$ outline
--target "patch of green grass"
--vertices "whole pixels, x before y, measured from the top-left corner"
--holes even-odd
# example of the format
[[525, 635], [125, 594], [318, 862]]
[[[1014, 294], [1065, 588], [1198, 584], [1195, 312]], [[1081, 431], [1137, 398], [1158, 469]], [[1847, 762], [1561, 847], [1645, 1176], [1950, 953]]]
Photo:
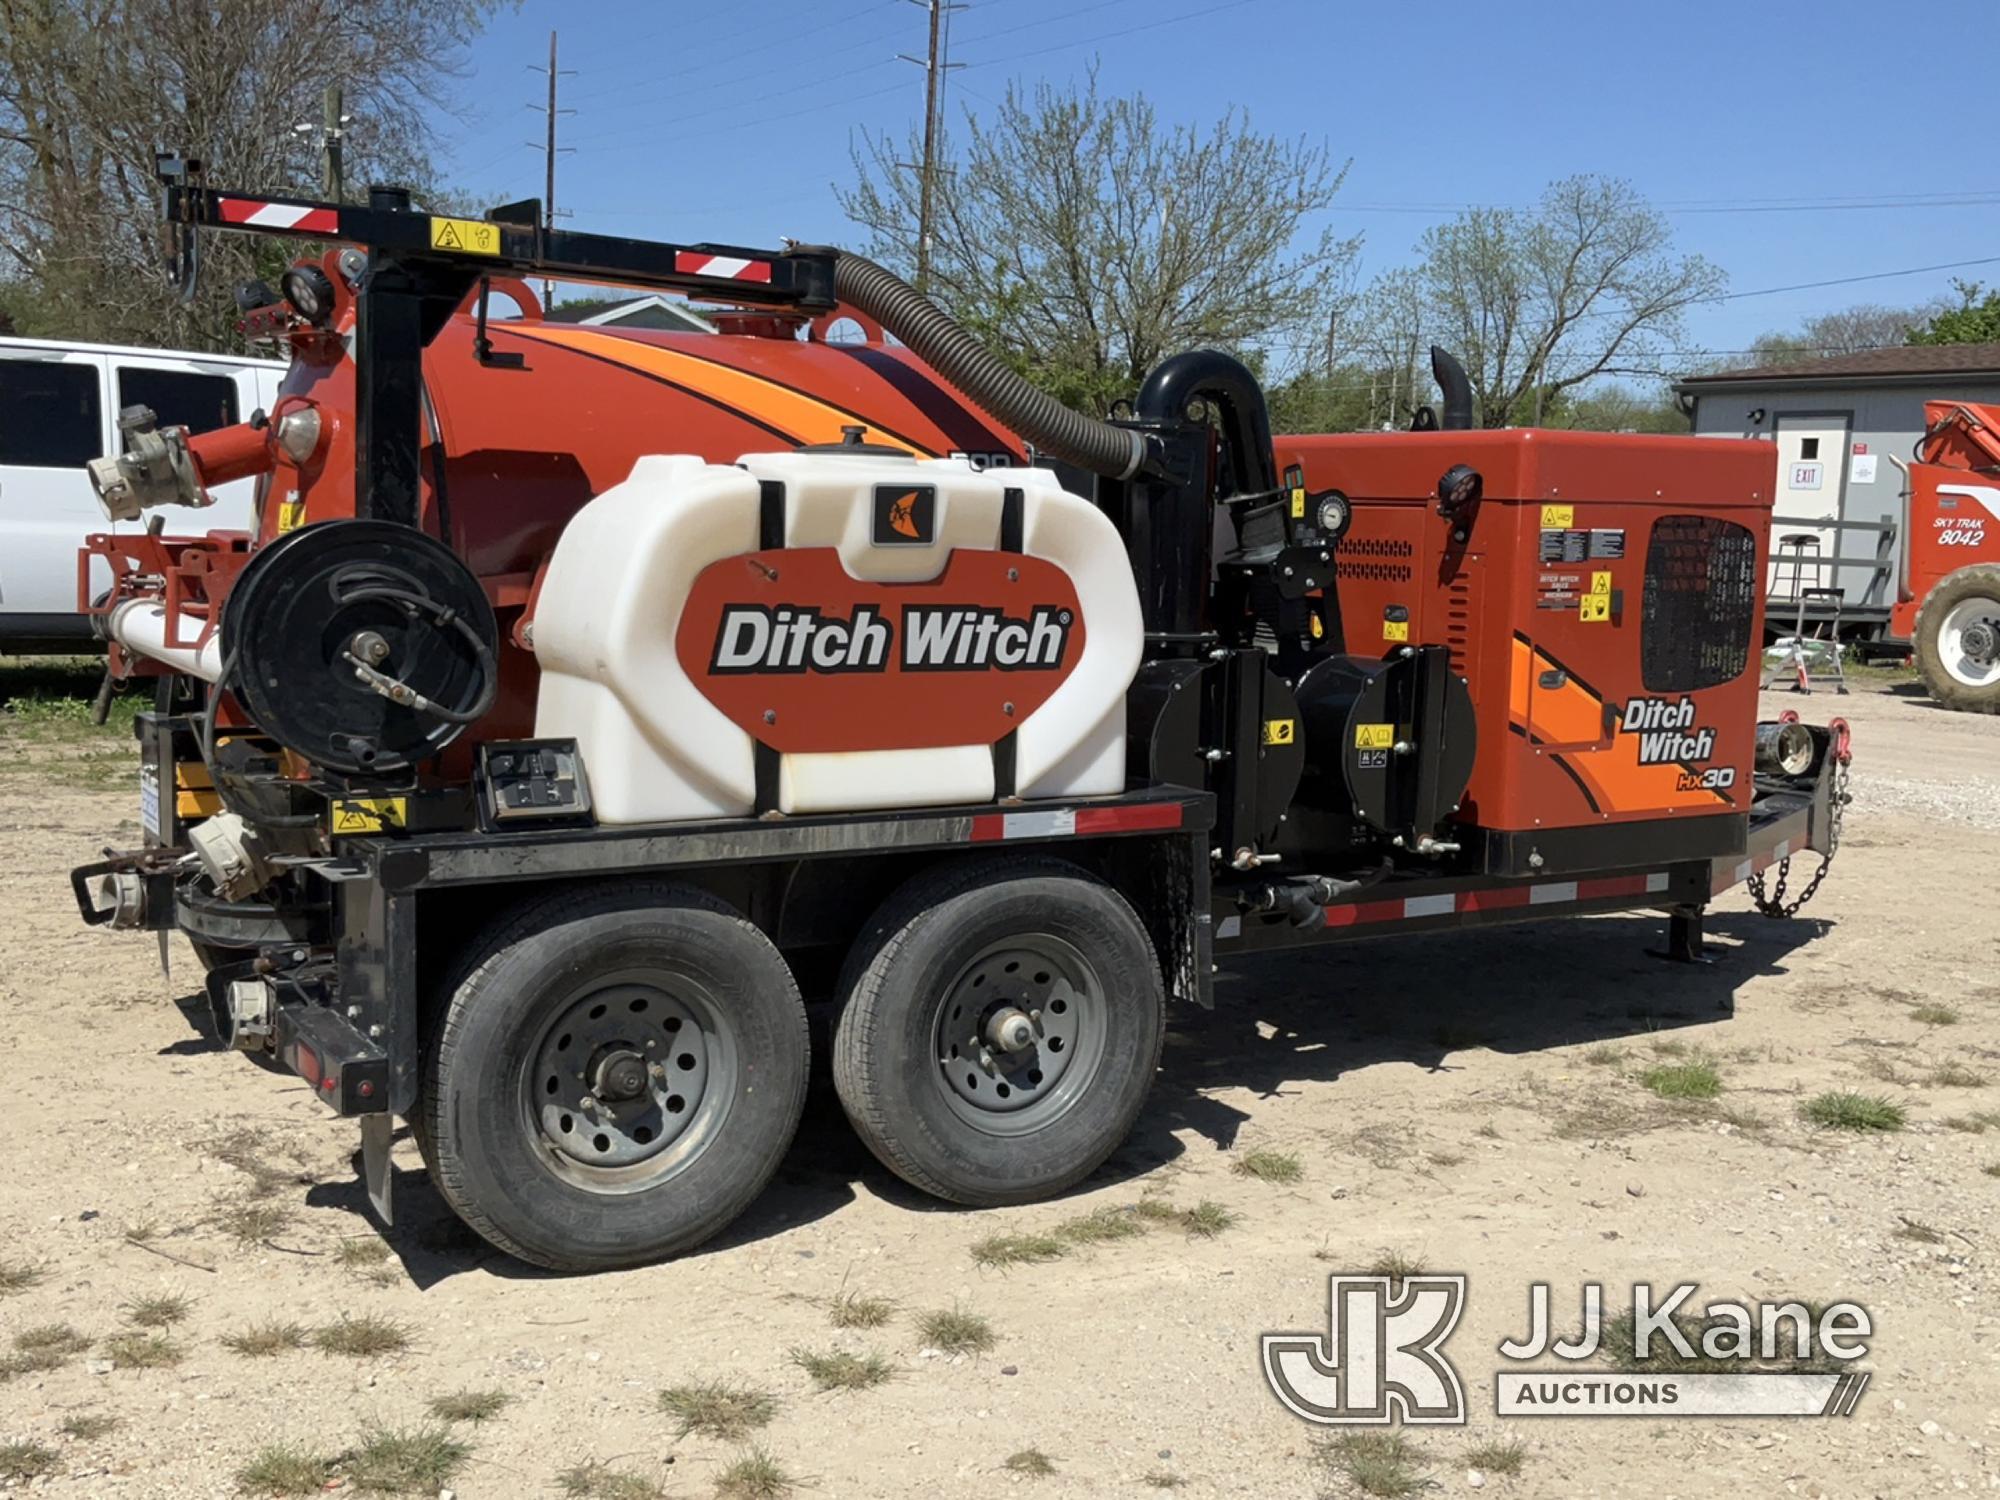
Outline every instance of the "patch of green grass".
[[314, 1177], [302, 1169], [301, 1159], [294, 1154], [291, 1166], [284, 1166], [273, 1160], [274, 1149], [263, 1134], [245, 1127], [230, 1132], [207, 1143], [204, 1148], [207, 1155], [241, 1171], [249, 1178], [248, 1190], [251, 1197], [266, 1197], [290, 1187], [310, 1185]]
[[104, 1342], [103, 1351], [117, 1369], [159, 1368], [178, 1364], [183, 1356], [183, 1350], [164, 1334], [132, 1331], [116, 1335]]
[[1902, 1107], [1885, 1098], [1845, 1091], [1823, 1093], [1801, 1103], [1799, 1109], [1801, 1119], [1820, 1128], [1885, 1132], [1901, 1130], [1905, 1123], [1905, 1112]]
[[44, 1272], [39, 1268], [13, 1262], [0, 1262], [0, 1296], [13, 1295], [37, 1285], [44, 1278]]
[[467, 1463], [472, 1447], [443, 1426], [427, 1425], [405, 1429], [377, 1427], [367, 1432], [359, 1443], [343, 1457], [342, 1466], [355, 1489], [362, 1493], [433, 1496]]
[[678, 1420], [680, 1437], [696, 1434], [725, 1441], [739, 1441], [752, 1431], [766, 1426], [778, 1412], [778, 1400], [769, 1394], [734, 1382], [709, 1381], [671, 1387], [660, 1392], [659, 1403], [661, 1409]]
[[592, 1461], [570, 1466], [557, 1475], [556, 1482], [562, 1494], [575, 1500], [663, 1500], [666, 1492], [657, 1482], [645, 1476]]
[[1165, 1490], [1182, 1488], [1187, 1482], [1185, 1478], [1170, 1470], [1156, 1468], [1147, 1472], [1141, 1476], [1142, 1483], [1152, 1488]]
[[1946, 1128], [1963, 1133], [1982, 1134], [1990, 1128], [2000, 1127], [2000, 1111], [1980, 1111], [1967, 1116], [1946, 1117], [1941, 1122]]
[[1002, 1463], [1002, 1468], [1009, 1472], [1027, 1477], [1040, 1478], [1053, 1476], [1057, 1471], [1056, 1465], [1050, 1457], [1036, 1448], [1030, 1447], [1011, 1454]]
[[1069, 1248], [1064, 1241], [1050, 1234], [1023, 1233], [988, 1236], [974, 1243], [969, 1251], [976, 1263], [985, 1268], [1002, 1268], [1019, 1264], [1035, 1264], [1054, 1260], [1066, 1254]]
[[232, 1352], [247, 1357], [266, 1357], [301, 1348], [307, 1343], [310, 1333], [306, 1327], [295, 1322], [279, 1320], [254, 1324], [223, 1336], [220, 1343]]
[[111, 1413], [74, 1413], [62, 1421], [58, 1429], [63, 1435], [78, 1441], [91, 1442], [101, 1439], [122, 1425], [122, 1419]]
[[1527, 1447], [1525, 1443], [1513, 1440], [1489, 1440], [1472, 1446], [1464, 1454], [1465, 1465], [1469, 1468], [1506, 1477], [1519, 1476], [1527, 1457]]
[[1927, 1224], [1904, 1217], [1893, 1232], [1896, 1237], [1919, 1243], [1935, 1245], [1944, 1243], [1946, 1237], [1942, 1232]]
[[1691, 1050], [1688, 1043], [1680, 1039], [1656, 1037], [1650, 1044], [1650, 1049], [1655, 1056], [1676, 1058], [1688, 1056]]
[[237, 1470], [234, 1477], [238, 1490], [248, 1495], [267, 1496], [306, 1496], [320, 1493], [334, 1473], [337, 1460], [293, 1444], [278, 1443], [265, 1446]]
[[1316, 1462], [1345, 1476], [1358, 1491], [1372, 1497], [1400, 1497], [1413, 1495], [1427, 1483], [1417, 1469], [1420, 1456], [1413, 1443], [1400, 1432], [1390, 1431], [1345, 1432], [1319, 1445], [1315, 1452]]
[[1588, 1049], [1584, 1054], [1584, 1061], [1591, 1066], [1604, 1067], [1614, 1067], [1623, 1062], [1625, 1055], [1623, 1049], [1609, 1044], [1598, 1044]]
[[26, 1353], [65, 1356], [81, 1353], [91, 1346], [92, 1340], [71, 1325], [64, 1323], [51, 1323], [28, 1327], [15, 1334], [11, 1342], [16, 1350]]
[[927, 1345], [949, 1355], [987, 1352], [994, 1346], [995, 1336], [989, 1320], [957, 1307], [925, 1313], [917, 1320], [917, 1330]]
[[1257, 1149], [1246, 1153], [1233, 1161], [1231, 1169], [1235, 1174], [1270, 1183], [1284, 1185], [1298, 1182], [1303, 1177], [1303, 1165], [1296, 1155], [1265, 1149]]
[[1467, 1159], [1460, 1153], [1446, 1151], [1428, 1152], [1427, 1159], [1432, 1165], [1441, 1169], [1446, 1169], [1460, 1165]]
[[893, 1318], [897, 1305], [888, 1299], [857, 1293], [844, 1293], [835, 1297], [829, 1305], [829, 1321], [836, 1329], [871, 1329], [883, 1326]]
[[1146, 1233], [1151, 1221], [1132, 1209], [1105, 1206], [1060, 1222], [1054, 1229], [1055, 1237], [1068, 1244], [1084, 1245], [1105, 1243], [1142, 1236]]
[[431, 1416], [446, 1423], [470, 1422], [479, 1423], [495, 1417], [514, 1400], [506, 1391], [490, 1390], [465, 1390], [433, 1398], [426, 1406]]
[[1663, 1099], [1712, 1099], [1721, 1092], [1721, 1076], [1712, 1064], [1704, 1060], [1695, 1059], [1655, 1065], [1644, 1070], [1639, 1076], [1640, 1084]]
[[1937, 1066], [1925, 1079], [1931, 1086], [1958, 1088], [1985, 1088], [1989, 1081], [1988, 1076], [1957, 1062], [1950, 1062]]
[[1162, 1225], [1178, 1222], [1179, 1211], [1169, 1200], [1161, 1196], [1149, 1194], [1141, 1197], [1132, 1207], [1132, 1212], [1135, 1217], [1151, 1225]]
[[1367, 1275], [1388, 1277], [1392, 1297], [1400, 1288], [1401, 1284], [1407, 1277], [1424, 1274], [1424, 1265], [1418, 1255], [1393, 1247], [1382, 1247], [1368, 1267]]
[[221, 1230], [246, 1245], [265, 1245], [290, 1223], [291, 1211], [280, 1204], [252, 1199], [220, 1201], [212, 1216], [212, 1222]]
[[796, 1482], [778, 1462], [762, 1449], [753, 1447], [717, 1475], [716, 1500], [781, 1500], [792, 1493]]
[[819, 1353], [798, 1347], [791, 1352], [791, 1361], [806, 1373], [818, 1389], [824, 1391], [869, 1389], [887, 1382], [894, 1375], [894, 1367], [882, 1356], [873, 1352], [858, 1354], [846, 1351]]
[[18, 1442], [0, 1445], [0, 1480], [31, 1480], [53, 1472], [59, 1459], [57, 1453], [44, 1445], [32, 1442]]
[[1927, 1003], [1913, 1008], [1909, 1013], [1909, 1019], [1930, 1026], [1943, 1026], [1956, 1024], [1960, 1019], [1960, 1013], [1950, 1006], [1934, 1003]]
[[137, 1298], [125, 1308], [127, 1320], [138, 1327], [156, 1329], [170, 1327], [185, 1320], [191, 1305], [188, 1297], [178, 1294], [157, 1294]]
[[1180, 1223], [1190, 1237], [1208, 1239], [1217, 1237], [1240, 1222], [1241, 1216], [1222, 1205], [1211, 1200], [1203, 1200], [1192, 1208], [1183, 1210], [1179, 1216]]
[[312, 1345], [323, 1352], [357, 1358], [377, 1358], [404, 1351], [410, 1346], [410, 1335], [406, 1326], [393, 1320], [372, 1315], [363, 1315], [358, 1317], [343, 1316], [336, 1322], [313, 1331], [310, 1335]]

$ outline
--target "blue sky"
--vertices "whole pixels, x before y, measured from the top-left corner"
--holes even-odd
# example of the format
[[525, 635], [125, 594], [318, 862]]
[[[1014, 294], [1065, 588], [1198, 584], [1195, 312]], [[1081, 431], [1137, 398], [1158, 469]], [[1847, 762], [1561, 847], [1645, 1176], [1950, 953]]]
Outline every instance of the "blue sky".
[[[1758, 333], [1859, 301], [1910, 302], [1947, 289], [1953, 274], [2000, 283], [2000, 264], [1763, 296], [1740, 295], [1773, 287], [2000, 256], [2000, 186], [1980, 180], [1989, 101], [1948, 77], [1948, 56], [1880, 4], [1683, 1], [1678, 5], [1522, 0], [1517, 5], [1269, 0], [973, 0], [952, 18], [949, 114], [987, 111], [1012, 80], [1077, 80], [1095, 57], [1107, 92], [1147, 92], [1167, 119], [1206, 123], [1236, 104], [1265, 132], [1323, 138], [1353, 165], [1330, 219], [1344, 233], [1363, 233], [1363, 276], [1406, 260], [1425, 226], [1464, 204], [1528, 204], [1548, 180], [1579, 171], [1623, 176], [1672, 214], [1679, 243], [1722, 265], [1735, 298], [1692, 315], [1685, 345], [1711, 351], [1743, 351]], [[922, 71], [894, 55], [924, 49], [926, 12], [908, 0], [780, 0], [725, 9], [673, 0], [525, 1], [475, 43], [463, 92], [468, 119], [452, 136], [454, 177], [490, 202], [540, 193], [542, 73], [550, 28], [560, 31], [564, 116], [557, 196], [573, 227], [667, 239], [765, 244], [852, 239], [832, 189], [850, 178], [849, 142], [864, 128], [902, 132], [921, 115]]]

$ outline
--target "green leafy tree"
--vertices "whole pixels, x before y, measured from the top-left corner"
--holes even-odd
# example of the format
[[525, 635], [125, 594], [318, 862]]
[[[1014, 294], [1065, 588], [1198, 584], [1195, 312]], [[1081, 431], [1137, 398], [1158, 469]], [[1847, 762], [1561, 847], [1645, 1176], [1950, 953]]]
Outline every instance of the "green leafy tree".
[[[1071, 405], [1100, 412], [1133, 393], [1161, 358], [1194, 347], [1218, 347], [1242, 354], [1321, 350], [1329, 316], [1344, 294], [1357, 242], [1305, 226], [1332, 203], [1344, 173], [1323, 146], [1260, 135], [1234, 110], [1209, 129], [1164, 126], [1145, 97], [1104, 98], [1093, 78], [1082, 88], [1012, 86], [991, 120], [966, 119], [964, 144], [946, 141], [936, 179], [928, 293], [1024, 376]], [[921, 160], [920, 139], [867, 138], [855, 149], [855, 181], [840, 197], [847, 215], [867, 232], [866, 253], [909, 277], [917, 262], [921, 174], [898, 164]]]
[[1924, 327], [1912, 333], [1909, 342], [1919, 345], [1938, 345], [2000, 341], [2000, 289], [1989, 291], [1977, 282], [1954, 281], [1954, 288], [1960, 300], [1958, 306], [1945, 308], [1935, 313]]
[[449, 116], [450, 83], [462, 66], [463, 50], [501, 0], [32, 0], [0, 0], [0, 303], [26, 333], [121, 342], [234, 348], [233, 283], [253, 275], [270, 275], [290, 258], [279, 242], [235, 234], [207, 236], [201, 297], [182, 307], [160, 272], [163, 243], [153, 162], [156, 149], [177, 149], [203, 160], [217, 185], [318, 197], [318, 144], [295, 126], [320, 120], [322, 89], [340, 82], [352, 120], [343, 142], [348, 182], [396, 180], [427, 190], [433, 183], [436, 131]]

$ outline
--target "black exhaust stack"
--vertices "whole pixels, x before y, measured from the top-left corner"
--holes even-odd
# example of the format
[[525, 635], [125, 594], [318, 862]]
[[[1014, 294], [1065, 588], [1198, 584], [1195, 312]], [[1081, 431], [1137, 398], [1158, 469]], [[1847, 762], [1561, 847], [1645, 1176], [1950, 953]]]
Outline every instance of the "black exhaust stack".
[[1462, 364], [1442, 347], [1434, 345], [1430, 348], [1432, 372], [1443, 396], [1443, 412], [1440, 426], [1444, 430], [1469, 430], [1474, 426], [1472, 392], [1469, 380]]

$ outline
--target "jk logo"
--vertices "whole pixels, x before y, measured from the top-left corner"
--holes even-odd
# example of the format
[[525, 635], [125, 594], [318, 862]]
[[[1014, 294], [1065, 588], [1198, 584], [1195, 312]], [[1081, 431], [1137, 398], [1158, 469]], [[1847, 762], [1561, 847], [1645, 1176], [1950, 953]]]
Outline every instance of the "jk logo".
[[1330, 1276], [1327, 1333], [1267, 1333], [1261, 1339], [1264, 1375], [1279, 1400], [1298, 1417], [1322, 1425], [1409, 1423], [1462, 1424], [1467, 1420], [1464, 1395], [1458, 1372], [1440, 1350], [1463, 1313], [1467, 1281], [1465, 1275], [1418, 1275], [1402, 1278], [1399, 1294], [1393, 1297], [1387, 1276]]

